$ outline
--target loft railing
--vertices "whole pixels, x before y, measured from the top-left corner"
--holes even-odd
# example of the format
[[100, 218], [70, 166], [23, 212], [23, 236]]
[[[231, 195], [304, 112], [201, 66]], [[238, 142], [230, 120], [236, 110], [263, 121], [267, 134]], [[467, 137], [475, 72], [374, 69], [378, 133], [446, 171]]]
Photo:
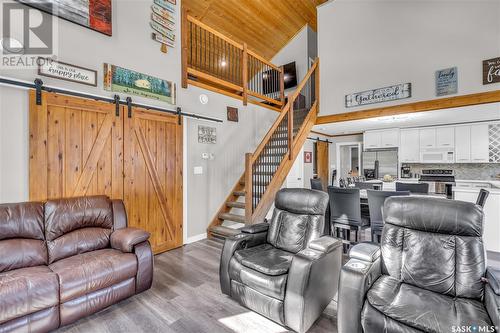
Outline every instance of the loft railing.
[[288, 102], [275, 122], [253, 154], [251, 153], [246, 154], [245, 169], [245, 215], [248, 224], [260, 219], [267, 209], [275, 194], [279, 190], [286, 175], [279, 169], [285, 169], [285, 164], [293, 162], [299, 144], [304, 142], [298, 142], [298, 136], [303, 134], [304, 125], [308, 120], [313, 112], [317, 112], [319, 93], [318, 85], [319, 60], [317, 59], [295, 91], [288, 98]]
[[189, 15], [183, 9], [182, 28], [182, 66], [183, 74], [182, 85], [185, 89], [189, 83], [198, 86], [241, 99], [245, 105], [249, 102], [281, 111], [284, 101], [284, 76], [283, 68], [275, 65], [247, 48], [246, 44], [236, 42]]

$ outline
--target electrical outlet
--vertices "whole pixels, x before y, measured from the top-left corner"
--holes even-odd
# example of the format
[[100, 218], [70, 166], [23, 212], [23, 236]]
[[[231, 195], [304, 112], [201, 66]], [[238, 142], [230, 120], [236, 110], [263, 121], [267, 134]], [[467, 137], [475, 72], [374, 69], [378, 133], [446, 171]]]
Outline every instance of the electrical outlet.
[[203, 167], [201, 166], [195, 166], [193, 170], [194, 174], [195, 175], [199, 175], [203, 174]]

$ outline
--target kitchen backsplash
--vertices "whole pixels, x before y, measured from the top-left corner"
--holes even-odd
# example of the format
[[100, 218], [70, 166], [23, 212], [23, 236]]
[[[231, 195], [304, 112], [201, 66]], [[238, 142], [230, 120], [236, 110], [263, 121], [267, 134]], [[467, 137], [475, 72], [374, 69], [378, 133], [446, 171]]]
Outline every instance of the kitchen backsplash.
[[496, 163], [484, 163], [472, 164], [468, 163], [446, 164], [418, 164], [408, 163], [411, 169], [412, 175], [418, 174], [422, 175], [422, 169], [449, 169], [454, 170], [455, 174], [455, 178], [459, 180], [494, 180], [496, 176], [500, 174], [500, 164]]

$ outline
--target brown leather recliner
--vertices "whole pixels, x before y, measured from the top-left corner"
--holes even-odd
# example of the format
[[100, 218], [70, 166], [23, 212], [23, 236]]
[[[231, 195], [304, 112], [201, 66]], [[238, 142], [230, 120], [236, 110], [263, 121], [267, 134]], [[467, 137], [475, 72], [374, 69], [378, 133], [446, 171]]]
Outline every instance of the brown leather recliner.
[[123, 203], [118, 200], [111, 200], [104, 196], [52, 200], [45, 203], [39, 202], [8, 204], [0, 204], [0, 332], [22, 331], [31, 332], [46, 332], [68, 324], [105, 308], [128, 297], [151, 288], [153, 273], [153, 258], [149, 241], [149, 233], [135, 228], [127, 228], [127, 219]]

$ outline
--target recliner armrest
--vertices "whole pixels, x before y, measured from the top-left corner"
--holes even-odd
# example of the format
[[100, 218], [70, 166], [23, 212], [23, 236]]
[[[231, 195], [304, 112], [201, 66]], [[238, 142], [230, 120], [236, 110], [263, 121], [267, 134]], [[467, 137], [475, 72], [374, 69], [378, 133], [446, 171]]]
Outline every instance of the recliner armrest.
[[323, 236], [319, 238], [314, 240], [309, 243], [309, 248], [315, 250], [326, 253], [328, 253], [332, 251], [341, 246], [342, 246], [342, 241], [329, 236]]
[[489, 284], [496, 295], [500, 296], [500, 268], [494, 268], [490, 266], [487, 270], [486, 274], [486, 278]]
[[[361, 313], [365, 299], [366, 293], [377, 279], [381, 276], [381, 260], [378, 255], [373, 261], [351, 258], [344, 266], [341, 271], [339, 287], [338, 308], [337, 316], [338, 320], [338, 333], [362, 333], [361, 320]], [[375, 256], [370, 257], [368, 254], [373, 252], [367, 251], [361, 258], [365, 259], [374, 258]], [[363, 244], [359, 244], [354, 247], [356, 247]], [[359, 251], [360, 254], [365, 252]], [[358, 253], [356, 250], [356, 257]]]
[[129, 253], [133, 251], [134, 246], [139, 244], [148, 240], [151, 234], [141, 229], [130, 227], [126, 228], [120, 229], [113, 231], [110, 238], [111, 247], [120, 251]]
[[264, 223], [260, 223], [246, 226], [240, 229], [243, 232], [241, 233], [253, 234], [257, 233], [264, 232], [268, 231], [269, 228], [269, 224], [266, 222], [262, 222]]
[[361, 261], [374, 262], [380, 257], [381, 253], [379, 244], [366, 242], [367, 243], [359, 243], [352, 247], [349, 253], [349, 258], [361, 260]]

